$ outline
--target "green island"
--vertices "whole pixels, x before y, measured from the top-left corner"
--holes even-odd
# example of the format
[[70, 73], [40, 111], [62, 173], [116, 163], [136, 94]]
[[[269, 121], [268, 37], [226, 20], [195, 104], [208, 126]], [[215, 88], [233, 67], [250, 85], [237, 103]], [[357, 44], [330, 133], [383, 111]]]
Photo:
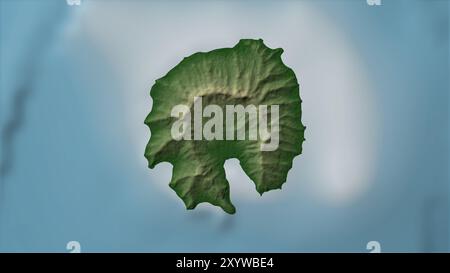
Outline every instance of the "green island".
[[[224, 164], [227, 159], [236, 158], [244, 171], [255, 184], [256, 191], [261, 195], [265, 192], [275, 189], [280, 189], [286, 181], [288, 172], [292, 167], [293, 159], [302, 152], [305, 128], [301, 121], [301, 101], [298, 82], [295, 73], [283, 63], [281, 56], [283, 52], [282, 48], [272, 49], [266, 46], [262, 40], [242, 39], [234, 47], [217, 49], [207, 52], [199, 52], [185, 58], [164, 76], [156, 81], [149, 92], [154, 102], [151, 110], [144, 123], [150, 128], [151, 136], [145, 150], [149, 168], [153, 169], [159, 162], [170, 162], [173, 166], [172, 178], [169, 185], [183, 201], [187, 209], [194, 209], [199, 203], [206, 202], [220, 207], [229, 214], [235, 214], [235, 208], [230, 199], [230, 187], [225, 174]], [[178, 105], [186, 105], [192, 114], [196, 113], [194, 98], [201, 97], [200, 106], [216, 105], [224, 109], [232, 104], [245, 107], [250, 106], [277, 106], [276, 127], [274, 121], [274, 113], [269, 113], [269, 128], [277, 131], [277, 149], [262, 150], [260, 145], [272, 141], [257, 134], [257, 139], [247, 134], [245, 138], [226, 139], [217, 134], [214, 139], [196, 138], [198, 132], [194, 132], [195, 122], [206, 124], [221, 113], [209, 115], [187, 119], [190, 126], [186, 126], [185, 139], [174, 139], [171, 131], [175, 122], [179, 121], [179, 117], [173, 115], [173, 108]], [[228, 123], [216, 119], [208, 129], [226, 133]], [[251, 115], [249, 111], [246, 116], [236, 116], [236, 121], [241, 120], [248, 130], [252, 125]], [[237, 132], [239, 125], [232, 129]], [[185, 112], [181, 117], [186, 118]]]

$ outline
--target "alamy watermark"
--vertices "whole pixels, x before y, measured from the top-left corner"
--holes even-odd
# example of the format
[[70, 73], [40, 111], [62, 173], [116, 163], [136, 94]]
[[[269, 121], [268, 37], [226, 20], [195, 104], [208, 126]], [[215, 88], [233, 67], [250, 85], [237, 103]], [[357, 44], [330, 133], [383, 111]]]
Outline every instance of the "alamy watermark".
[[77, 6], [81, 5], [81, 0], [66, 0], [66, 3], [70, 6]]
[[368, 5], [373, 6], [378, 6], [382, 5], [382, 1], [380, 0], [368, 0], [366, 1]]
[[370, 253], [381, 253], [381, 245], [379, 241], [369, 241], [366, 246], [366, 249], [370, 251]]
[[81, 253], [81, 244], [77, 241], [69, 241], [66, 245], [66, 249], [71, 253]]
[[[279, 144], [279, 105], [270, 105], [270, 110], [267, 105], [262, 105], [256, 106], [251, 104], [247, 105], [225, 105], [225, 115], [220, 105], [211, 104], [203, 108], [202, 97], [194, 97], [193, 112], [193, 131], [191, 125], [192, 120], [190, 107], [186, 105], [180, 104], [173, 107], [171, 113], [172, 117], [179, 118], [172, 124], [171, 133], [173, 139], [178, 141], [183, 140], [249, 140], [260, 141], [260, 151], [273, 151], [277, 149]], [[210, 118], [204, 125], [203, 122], [203, 117]], [[268, 119], [270, 113], [270, 131], [269, 129]], [[248, 123], [248, 132], [246, 129]]]

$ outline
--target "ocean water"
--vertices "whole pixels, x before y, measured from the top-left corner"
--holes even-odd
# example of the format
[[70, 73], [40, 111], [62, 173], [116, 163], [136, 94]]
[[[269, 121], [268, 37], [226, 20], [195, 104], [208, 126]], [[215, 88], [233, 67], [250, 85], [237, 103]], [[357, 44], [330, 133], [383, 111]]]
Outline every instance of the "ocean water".
[[[170, 252], [175, 251], [198, 252], [309, 252], [367, 252], [366, 246], [369, 241], [380, 241], [382, 251], [449, 251], [449, 107], [449, 1], [383, 0], [382, 6], [368, 6], [365, 0], [319, 1], [199, 1], [81, 1], [81, 6], [69, 6], [63, 1], [3, 1], [0, 6], [0, 119], [2, 131], [0, 193], [0, 251], [67, 252], [66, 245], [69, 241], [79, 241], [83, 252]], [[296, 158], [283, 189], [259, 195], [234, 158], [226, 162], [226, 172], [231, 188], [231, 199], [237, 210], [236, 215], [229, 215], [208, 203], [188, 212], [182, 202], [168, 186], [171, 175], [171, 165], [165, 162], [150, 170], [143, 155], [150, 133], [143, 122], [152, 105], [149, 91], [154, 82], [187, 56], [196, 52], [234, 46], [242, 38], [262, 39], [271, 48], [284, 48], [283, 61], [294, 70], [299, 80], [303, 112], [302, 121], [307, 127], [302, 155]]]

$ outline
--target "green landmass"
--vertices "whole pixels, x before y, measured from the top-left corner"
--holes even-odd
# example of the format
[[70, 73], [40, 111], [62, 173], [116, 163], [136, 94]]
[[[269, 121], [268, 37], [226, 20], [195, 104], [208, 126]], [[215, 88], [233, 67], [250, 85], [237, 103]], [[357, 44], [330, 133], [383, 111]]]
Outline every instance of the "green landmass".
[[[207, 52], [199, 52], [185, 58], [152, 86], [150, 94], [153, 100], [153, 108], [145, 120], [151, 131], [151, 136], [145, 150], [149, 168], [154, 168], [159, 162], [170, 162], [173, 166], [173, 174], [169, 185], [184, 202], [187, 209], [193, 209], [200, 203], [205, 202], [221, 207], [224, 211], [231, 214], [235, 213], [235, 208], [230, 199], [230, 187], [225, 175], [224, 164], [227, 159], [234, 158], [238, 159], [243, 170], [255, 184], [257, 192], [261, 194], [274, 189], [280, 189], [286, 181], [287, 175], [292, 166], [294, 157], [301, 154], [305, 128], [301, 121], [301, 102], [298, 82], [293, 70], [284, 65], [281, 58], [283, 49], [270, 49], [260, 40], [243, 39], [232, 48], [222, 48]], [[193, 97], [203, 97], [203, 105], [216, 104], [223, 107], [231, 104], [252, 105], [279, 105], [279, 147], [274, 151], [260, 151], [260, 140], [189, 140], [175, 141], [171, 135], [171, 127], [176, 118], [170, 116], [174, 105], [183, 104], [193, 107]], [[204, 117], [204, 123], [209, 119]]]

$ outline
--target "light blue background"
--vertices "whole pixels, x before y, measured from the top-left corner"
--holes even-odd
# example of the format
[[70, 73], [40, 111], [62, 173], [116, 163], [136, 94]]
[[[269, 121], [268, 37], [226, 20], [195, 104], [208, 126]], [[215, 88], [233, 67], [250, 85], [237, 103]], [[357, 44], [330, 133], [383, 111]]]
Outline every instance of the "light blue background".
[[[11, 162], [11, 171], [1, 177], [0, 194], [0, 251], [64, 252], [67, 241], [78, 240], [85, 252], [108, 251], [144, 252], [201, 251], [225, 252], [244, 251], [264, 252], [341, 251], [366, 252], [366, 242], [373, 240], [380, 241], [383, 251], [449, 251], [449, 106], [449, 1], [383, 0], [382, 7], [368, 7], [362, 0], [310, 1], [312, 5], [332, 20], [345, 32], [359, 52], [372, 81], [376, 83], [377, 116], [382, 128], [378, 143], [378, 154], [373, 187], [361, 198], [347, 206], [331, 207], [319, 203], [300, 192], [270, 203], [236, 200], [237, 214], [232, 217], [219, 211], [202, 208], [186, 212], [181, 201], [167, 196], [153, 187], [147, 176], [150, 170], [127, 160], [132, 144], [120, 122], [116, 127], [105, 127], [105, 123], [117, 121], [126, 111], [114, 81], [112, 69], [102, 57], [102, 52], [80, 50], [74, 55], [66, 55], [61, 42], [64, 26], [71, 17], [72, 9], [62, 1], [16, 1], [0, 0], [0, 67], [2, 146], [2, 162]], [[18, 115], [13, 95], [22, 86], [32, 91], [24, 102], [23, 121], [10, 141], [5, 140], [5, 126]], [[237, 10], [255, 12], [270, 8], [275, 2], [245, 2], [233, 5]], [[152, 5], [164, 5], [163, 2], [149, 2], [148, 13], [152, 17]], [[91, 70], [80, 70], [88, 62]], [[116, 148], [112, 150], [105, 143], [111, 144]]]

